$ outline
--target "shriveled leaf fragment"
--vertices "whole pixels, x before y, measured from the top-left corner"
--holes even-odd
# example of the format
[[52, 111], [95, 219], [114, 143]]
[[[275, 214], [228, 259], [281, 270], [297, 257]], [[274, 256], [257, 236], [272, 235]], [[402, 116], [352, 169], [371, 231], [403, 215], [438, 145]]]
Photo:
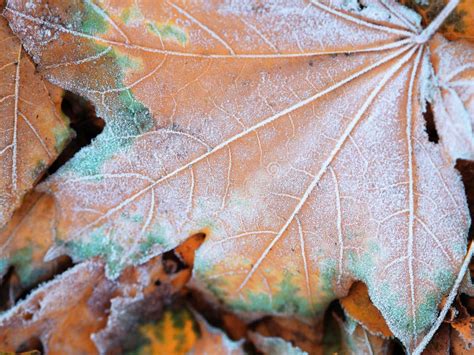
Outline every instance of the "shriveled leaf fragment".
[[[117, 280], [109, 280], [105, 275], [103, 262], [87, 261], [76, 266], [38, 288], [12, 308], [0, 315], [0, 342], [2, 350], [16, 351], [33, 338], [39, 338], [47, 354], [81, 353], [94, 354], [103, 349], [106, 344], [110, 347], [118, 343], [129, 328], [130, 322], [135, 322], [136, 318], [122, 319], [119, 310], [126, 309], [128, 314], [136, 314], [135, 309], [143, 309], [143, 304], [146, 304], [146, 311], [142, 316], [159, 317], [165, 303], [170, 301], [171, 297], [177, 290], [171, 284], [171, 280], [164, 274], [160, 256], [138, 267], [127, 268]], [[155, 284], [160, 279], [160, 286]], [[101, 336], [94, 335], [100, 331]]]
[[64, 273], [53, 281], [36, 290], [26, 299], [0, 316], [0, 343], [4, 351], [16, 351], [31, 338], [40, 338], [45, 352], [51, 354], [78, 353], [96, 354], [95, 346], [90, 338], [91, 334], [104, 326], [107, 319], [105, 312], [107, 302], [115, 290], [109, 286], [113, 283], [105, 279], [102, 265], [96, 262], [85, 262]]
[[93, 339], [101, 353], [107, 353], [111, 354], [119, 353], [154, 354], [184, 354], [190, 350], [195, 343], [198, 336], [196, 326], [190, 312], [185, 309], [178, 309], [174, 311], [164, 310], [161, 300], [150, 297], [138, 297], [136, 298], [117, 298], [112, 301], [111, 313], [106, 328], [94, 335]]
[[450, 339], [452, 330], [450, 328], [448, 324], [443, 324], [438, 330], [433, 338], [425, 349], [422, 355], [440, 355], [451, 354], [451, 343]]
[[[458, 6], [442, 25], [440, 32], [450, 40], [454, 40], [465, 39], [474, 42], [474, 1], [470, 0], [461, 0]], [[404, 4], [414, 9], [423, 17], [423, 21], [427, 24], [431, 23], [442, 10], [448, 2], [447, 0], [400, 0], [400, 3]]]
[[[115, 3], [40, 1], [31, 7], [21, 0], [10, 0], [5, 15], [47, 78], [90, 99], [107, 122], [104, 132], [42, 187], [54, 195], [61, 214], [55, 227], [60, 245], [77, 260], [100, 255], [107, 261], [107, 275], [117, 277], [126, 265], [140, 263], [177, 245], [189, 236], [202, 231], [207, 237], [197, 254], [193, 272], [198, 287], [246, 315], [277, 314], [306, 318], [321, 315], [331, 301], [347, 294], [353, 280], [361, 280], [368, 286], [370, 297], [390, 328], [408, 349], [414, 349], [435, 320], [438, 303], [453, 285], [466, 251], [466, 238], [469, 222], [463, 188], [447, 146], [429, 142], [422, 113], [429, 98], [437, 106], [432, 87], [437, 87], [429, 47], [436, 26], [421, 30], [418, 15], [392, 1], [367, 0], [366, 5], [343, 1], [282, 1], [277, 3], [209, 1], [123, 1]], [[459, 112], [458, 104], [449, 100], [450, 112]], [[441, 138], [450, 141], [449, 132], [440, 131]], [[459, 70], [470, 63], [460, 57]]]
[[434, 115], [437, 128], [441, 136], [440, 140], [453, 159], [474, 159], [474, 45], [467, 42], [451, 42], [437, 36], [431, 43], [432, 58], [435, 74], [436, 86], [432, 88], [432, 96]]
[[111, 314], [106, 328], [93, 336], [101, 353], [165, 354], [243, 354], [242, 341], [238, 342], [232, 341], [220, 330], [209, 325], [204, 318], [195, 312], [191, 312], [185, 305], [176, 304], [161, 313], [161, 309], [156, 309], [149, 303], [153, 301], [153, 298], [127, 299], [114, 299]]
[[[58, 155], [70, 138], [71, 133], [67, 126], [68, 122], [55, 105], [50, 96], [48, 90], [39, 74], [35, 72], [35, 66], [24, 51], [19, 41], [9, 28], [6, 20], [0, 16], [0, 166], [0, 228], [6, 224], [14, 211], [20, 204], [24, 194], [32, 188], [34, 184]], [[56, 103], [58, 99], [56, 88], [52, 88]], [[4, 8], [0, 3], [0, 9]]]
[[255, 334], [257, 333], [266, 338], [277, 338], [282, 339], [286, 343], [291, 344], [305, 352], [312, 354], [318, 354], [323, 352], [323, 336], [331, 335], [330, 333], [335, 329], [327, 329], [324, 327], [322, 322], [315, 324], [307, 324], [296, 319], [292, 318], [269, 317], [263, 319], [256, 324], [253, 329]]
[[392, 348], [391, 341], [376, 335], [371, 334], [362, 326], [355, 321], [349, 318], [346, 321], [338, 320], [341, 328], [342, 338], [341, 350], [343, 354], [356, 354], [360, 355], [365, 354], [369, 355], [376, 354], [391, 354]]
[[257, 333], [251, 333], [250, 338], [253, 342], [257, 349], [261, 351], [265, 354], [284, 355], [302, 355], [309, 354], [294, 346], [290, 343], [280, 338], [274, 337], [265, 337]]
[[369, 297], [367, 287], [362, 283], [358, 282], [353, 284], [348, 295], [340, 300], [340, 302], [344, 310], [351, 318], [355, 320], [371, 333], [376, 335], [380, 335], [384, 337], [389, 337], [393, 336], [384, 319], [380, 312], [372, 303]]
[[452, 328], [452, 332], [456, 332], [458, 337], [464, 342], [464, 348], [467, 350], [474, 348], [474, 316], [471, 315], [466, 308], [462, 303], [461, 299], [458, 297], [453, 307], [456, 312], [454, 320], [445, 320]]
[[26, 196], [20, 209], [15, 212], [12, 218], [6, 226], [0, 231], [0, 280], [12, 266], [19, 279], [19, 287], [16, 292], [21, 293], [21, 291], [52, 277], [61, 266], [64, 261], [63, 259], [56, 259], [49, 261], [44, 260], [48, 251], [54, 244], [54, 234], [53, 229], [56, 216], [56, 211], [52, 197], [42, 193], [34, 192]]
[[467, 355], [472, 354], [472, 347], [467, 346], [465, 342], [462, 338], [459, 333], [451, 329], [450, 336], [451, 354], [454, 355]]
[[199, 331], [200, 335], [193, 348], [189, 353], [197, 355], [204, 354], [216, 354], [239, 355], [245, 354], [243, 347], [243, 340], [235, 341], [231, 340], [223, 331], [210, 325], [202, 316], [197, 313], [193, 313], [199, 326]]

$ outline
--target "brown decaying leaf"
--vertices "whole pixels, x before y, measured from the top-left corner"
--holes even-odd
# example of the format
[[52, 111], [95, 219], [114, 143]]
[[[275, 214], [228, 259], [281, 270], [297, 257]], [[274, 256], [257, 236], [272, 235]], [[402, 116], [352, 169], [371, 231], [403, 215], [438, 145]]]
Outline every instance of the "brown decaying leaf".
[[388, 327], [380, 311], [374, 306], [369, 297], [367, 288], [362, 282], [357, 282], [352, 285], [348, 295], [340, 300], [340, 302], [345, 312], [352, 318], [362, 325], [366, 330], [375, 335], [380, 335], [384, 337], [392, 337], [393, 334]]
[[362, 326], [353, 320], [349, 319], [343, 321], [336, 316], [336, 320], [337, 320], [341, 329], [342, 339], [341, 350], [343, 354], [366, 355], [380, 354], [381, 355], [388, 355], [392, 353], [393, 345], [390, 340], [371, 334]]
[[[58, 109], [60, 100], [61, 90], [49, 84], [46, 86], [41, 77], [36, 71], [34, 65], [9, 27], [7, 21], [0, 16], [0, 84], [0, 150], [0, 228], [6, 224], [13, 212], [20, 204], [24, 194], [32, 187], [58, 155], [70, 138], [71, 133], [67, 125], [67, 120]], [[0, 12], [4, 6], [0, 3]]]
[[450, 328], [448, 324], [443, 324], [437, 331], [436, 335], [424, 350], [423, 355], [445, 355], [450, 354], [451, 346], [451, 332]]
[[[456, 10], [450, 15], [441, 28], [440, 31], [447, 39], [454, 40], [465, 39], [474, 42], [474, 0], [461, 0], [461, 1]], [[447, 3], [447, 0], [431, 0], [427, 1], [411, 0], [400, 0], [400, 3], [404, 4], [414, 9], [422, 16], [424, 24], [427, 25], [432, 22], [434, 18], [438, 15]]]
[[470, 350], [474, 348], [474, 315], [470, 314], [468, 310], [462, 302], [461, 297], [458, 297], [452, 306], [455, 310], [455, 315], [454, 319], [446, 320], [446, 321], [451, 327], [453, 332], [463, 341], [465, 350]]
[[[132, 309], [138, 303], [145, 301], [148, 316], [152, 317], [162, 310], [164, 302], [169, 302], [171, 296], [176, 290], [166, 281], [167, 277], [162, 268], [161, 257], [156, 257], [140, 267], [126, 269], [119, 279], [112, 281], [105, 277], [103, 263], [96, 261], [88, 261], [77, 265], [35, 291], [4, 314], [0, 321], [0, 338], [1, 350], [14, 351], [20, 348], [32, 338], [39, 338], [43, 345], [44, 351], [50, 354], [79, 353], [79, 352], [91, 354], [98, 352], [91, 336], [103, 328], [112, 321], [108, 316], [110, 309], [114, 307]], [[120, 319], [119, 326], [126, 327], [125, 319]], [[157, 278], [162, 280], [160, 286], [154, 285]], [[103, 337], [101, 344], [103, 345], [107, 337]], [[120, 336], [118, 331], [113, 335]], [[114, 337], [113, 341], [120, 341]]]
[[[308, 355], [308, 353], [303, 351], [289, 342], [281, 338], [273, 337], [265, 337], [257, 333], [251, 332], [249, 335], [250, 340], [253, 342], [254, 346], [264, 354], [281, 355], [289, 355], [287, 354], [296, 355]], [[310, 355], [316, 355], [316, 353], [310, 353]]]
[[67, 264], [67, 258], [60, 257], [49, 261], [44, 260], [48, 251], [54, 244], [54, 234], [52, 228], [55, 218], [56, 211], [52, 197], [46, 194], [35, 192], [26, 195], [26, 196], [20, 209], [16, 211], [9, 222], [0, 232], [0, 253], [1, 257], [0, 280], [4, 277], [11, 267], [18, 278], [18, 285], [8, 285], [14, 288], [12, 296], [14, 301], [18, 295], [29, 288], [49, 279], [64, 268]]
[[0, 343], [3, 351], [18, 351], [32, 338], [40, 339], [45, 352], [52, 354], [59, 354], [80, 352], [93, 354], [97, 351], [89, 335], [100, 329], [104, 326], [107, 319], [105, 312], [107, 311], [106, 303], [116, 291], [112, 282], [105, 279], [102, 265], [93, 261], [89, 261], [76, 266], [34, 292], [25, 300], [19, 303], [2, 316], [0, 323]]
[[324, 349], [323, 346], [323, 337], [324, 331], [322, 322], [310, 325], [294, 319], [288, 319], [276, 317], [269, 317], [257, 322], [252, 327], [253, 331], [267, 338], [279, 338], [289, 343], [310, 354], [322, 354]]

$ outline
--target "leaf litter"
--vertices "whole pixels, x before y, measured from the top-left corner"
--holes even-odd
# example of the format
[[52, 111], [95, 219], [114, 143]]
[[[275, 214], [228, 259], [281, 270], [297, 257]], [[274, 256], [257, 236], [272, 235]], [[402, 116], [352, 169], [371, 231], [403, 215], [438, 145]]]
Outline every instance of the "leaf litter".
[[[421, 27], [418, 15], [393, 2], [369, 1], [362, 9], [358, 2], [285, 2], [256, 6], [255, 1], [206, 3], [196, 6], [161, 1], [154, 9], [140, 9], [140, 5], [85, 2], [71, 8], [60, 2], [46, 4], [9, 1], [4, 14], [45, 77], [62, 87], [88, 97], [108, 124], [101, 135], [38, 188], [53, 195], [59, 213], [53, 224], [57, 238], [48, 258], [67, 253], [76, 261], [98, 256], [106, 260], [107, 276], [115, 278], [129, 265], [137, 265], [178, 245], [190, 235], [200, 231], [208, 237], [197, 253], [192, 285], [246, 317], [276, 314], [303, 318], [320, 317], [331, 301], [346, 295], [355, 279], [367, 284], [371, 300], [381, 312], [392, 332], [410, 349], [418, 352], [437, 316], [437, 307], [443, 295], [456, 293], [460, 272], [465, 271], [466, 237], [470, 222], [460, 177], [453, 168], [456, 159], [472, 155], [472, 96], [472, 59], [469, 44], [448, 42]], [[431, 103], [440, 138], [439, 146], [428, 142], [422, 114], [428, 99]], [[458, 144], [457, 131], [466, 144]]]

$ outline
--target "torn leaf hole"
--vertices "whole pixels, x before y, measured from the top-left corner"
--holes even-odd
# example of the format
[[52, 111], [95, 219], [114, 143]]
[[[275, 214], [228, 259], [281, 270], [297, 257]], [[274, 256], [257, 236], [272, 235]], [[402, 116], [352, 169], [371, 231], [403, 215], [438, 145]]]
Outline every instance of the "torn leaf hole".
[[90, 144], [93, 139], [102, 132], [105, 126], [105, 121], [97, 116], [94, 107], [89, 101], [82, 97], [67, 91], [64, 96], [61, 106], [62, 112], [70, 118], [70, 127], [76, 132], [76, 136], [71, 141], [48, 170], [48, 175], [52, 175], [56, 171], [69, 160], [82, 148]]
[[0, 311], [6, 310], [10, 308], [14, 305], [16, 299], [15, 294], [19, 293], [18, 292], [19, 284], [19, 279], [17, 275], [13, 266], [11, 266], [2, 278], [0, 284]]
[[163, 254], [162, 261], [163, 264], [163, 268], [166, 274], [174, 274], [186, 268], [187, 266], [180, 259], [177, 255], [176, 256], [174, 249]]
[[428, 102], [426, 106], [426, 110], [423, 114], [423, 116], [425, 120], [425, 129], [428, 135], [428, 137], [429, 141], [438, 144], [439, 140], [439, 136], [437, 131], [431, 104]]
[[44, 347], [39, 337], [33, 337], [24, 342], [16, 349], [15, 353], [31, 352], [30, 355], [43, 354], [44, 354]]
[[367, 6], [363, 1], [359, 0], [357, 0], [357, 3], [361, 12], [363, 10], [366, 8], [367, 8]]

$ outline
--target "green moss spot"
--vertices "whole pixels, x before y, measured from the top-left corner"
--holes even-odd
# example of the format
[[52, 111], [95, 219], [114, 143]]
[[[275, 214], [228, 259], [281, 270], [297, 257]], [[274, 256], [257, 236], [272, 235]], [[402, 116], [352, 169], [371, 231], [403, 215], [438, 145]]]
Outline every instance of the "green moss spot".
[[258, 312], [275, 313], [296, 315], [304, 317], [311, 316], [313, 312], [307, 299], [304, 298], [299, 295], [301, 289], [292, 283], [292, 276], [289, 272], [285, 272], [283, 279], [278, 286], [278, 290], [275, 294], [272, 299], [265, 293], [257, 293], [249, 291], [246, 295], [246, 300], [239, 300], [231, 302], [232, 307], [237, 310], [247, 312]]
[[153, 232], [148, 234], [147, 233], [145, 241], [140, 244], [139, 249], [142, 254], [146, 254], [153, 246], [158, 245], [164, 245], [166, 241], [162, 234]]
[[105, 19], [104, 15], [100, 13], [101, 9], [97, 7], [94, 7], [90, 2], [85, 2], [84, 7], [81, 14], [80, 13], [81, 19], [81, 29], [84, 33], [92, 35], [100, 33], [105, 33], [108, 29], [109, 25]]
[[135, 22], [142, 22], [144, 19], [143, 15], [140, 10], [138, 6], [134, 3], [133, 5], [123, 10], [120, 16], [121, 20], [126, 24], [129, 24]]
[[148, 22], [147, 27], [150, 32], [158, 36], [163, 40], [167, 40], [174, 41], [178, 43], [183, 47], [187, 44], [188, 38], [186, 32], [181, 28], [174, 24], [170, 22], [163, 24], [156, 23], [152, 22]]
[[10, 258], [10, 264], [14, 266], [19, 277], [21, 282], [23, 285], [28, 284], [37, 276], [40, 271], [35, 271], [32, 266], [33, 246], [29, 246], [20, 249], [15, 252]]
[[124, 250], [122, 246], [113, 241], [114, 238], [110, 235], [103, 232], [102, 227], [93, 231], [87, 240], [73, 241], [67, 241], [63, 244], [70, 250], [74, 259], [84, 260], [99, 256], [106, 260], [107, 268], [107, 275], [112, 278], [117, 278], [125, 265], [123, 263], [122, 258]]

